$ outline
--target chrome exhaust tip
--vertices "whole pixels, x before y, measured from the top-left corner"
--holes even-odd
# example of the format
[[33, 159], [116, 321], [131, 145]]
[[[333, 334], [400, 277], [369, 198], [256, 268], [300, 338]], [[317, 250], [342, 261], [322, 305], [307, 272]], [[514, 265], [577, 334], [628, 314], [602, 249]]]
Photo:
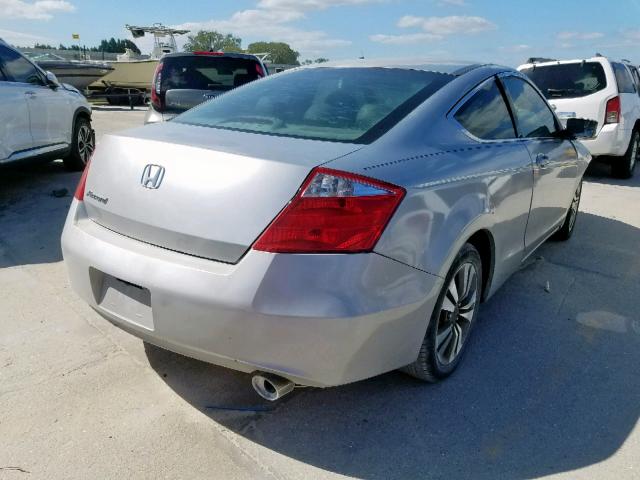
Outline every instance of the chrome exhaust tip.
[[256, 392], [263, 398], [269, 401], [275, 401], [292, 392], [295, 386], [293, 382], [285, 378], [269, 373], [257, 373], [252, 376], [252, 385]]

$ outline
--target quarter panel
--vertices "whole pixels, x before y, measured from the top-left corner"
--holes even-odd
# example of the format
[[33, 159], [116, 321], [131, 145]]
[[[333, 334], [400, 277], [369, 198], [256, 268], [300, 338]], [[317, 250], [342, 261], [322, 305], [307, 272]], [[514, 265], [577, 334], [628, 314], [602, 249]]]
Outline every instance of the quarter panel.
[[487, 229], [495, 240], [495, 264], [491, 294], [519, 266], [524, 254], [524, 238], [532, 195], [533, 173], [529, 154], [522, 141], [475, 142], [460, 131], [448, 132], [446, 126], [433, 126], [434, 138], [453, 138], [453, 143], [439, 147], [423, 145], [420, 153], [414, 152], [406, 157], [376, 164], [371, 162], [373, 148], [367, 148], [332, 163], [337, 168], [344, 168], [400, 185], [407, 189], [407, 194], [375, 248], [376, 252], [441, 277], [445, 276], [455, 256], [465, 242], [478, 230]]

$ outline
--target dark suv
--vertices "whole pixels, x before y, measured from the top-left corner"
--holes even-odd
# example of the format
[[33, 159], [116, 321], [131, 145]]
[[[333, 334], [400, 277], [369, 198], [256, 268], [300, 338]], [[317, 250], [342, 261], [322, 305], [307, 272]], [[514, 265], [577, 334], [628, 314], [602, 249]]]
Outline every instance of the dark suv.
[[235, 88], [267, 75], [268, 71], [260, 59], [253, 55], [237, 53], [206, 52], [180, 53], [166, 55], [160, 61], [154, 75], [151, 90], [151, 104], [145, 118], [145, 123], [155, 123], [169, 120], [179, 114], [203, 102]]

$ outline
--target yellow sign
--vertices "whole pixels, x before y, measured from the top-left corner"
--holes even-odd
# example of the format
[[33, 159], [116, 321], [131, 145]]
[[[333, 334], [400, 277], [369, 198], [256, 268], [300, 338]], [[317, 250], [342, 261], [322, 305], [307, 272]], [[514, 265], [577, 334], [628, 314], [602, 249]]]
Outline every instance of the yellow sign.
[[81, 39], [80, 38], [80, 35], [75, 33], [72, 34], [72, 39], [77, 40]]

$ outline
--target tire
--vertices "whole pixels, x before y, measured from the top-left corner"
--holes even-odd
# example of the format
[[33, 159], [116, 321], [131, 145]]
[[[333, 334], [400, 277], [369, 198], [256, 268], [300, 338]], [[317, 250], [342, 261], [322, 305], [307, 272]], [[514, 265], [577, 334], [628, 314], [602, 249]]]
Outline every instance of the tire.
[[[430, 320], [428, 328], [416, 361], [401, 370], [418, 379], [429, 382], [437, 382], [451, 375], [458, 366], [467, 346], [469, 337], [476, 321], [482, 296], [482, 264], [480, 255], [474, 246], [470, 244], [465, 244], [454, 261], [447, 275]], [[469, 288], [463, 296], [458, 295], [458, 302], [454, 300], [464, 278], [468, 278]], [[462, 302], [467, 302], [466, 306]]]
[[78, 116], [73, 129], [73, 135], [70, 154], [64, 159], [64, 164], [67, 169], [71, 171], [83, 171], [95, 148], [95, 135], [90, 123], [89, 119], [84, 116]]
[[640, 131], [634, 131], [627, 151], [624, 156], [613, 160], [612, 167], [612, 172], [615, 177], [623, 179], [628, 179], [633, 177], [635, 168], [639, 158], [640, 152]]
[[566, 241], [570, 239], [573, 233], [579, 212], [579, 208], [582, 190], [582, 180], [581, 180], [570, 205], [562, 227], [557, 231], [553, 237], [554, 240], [562, 241]]

